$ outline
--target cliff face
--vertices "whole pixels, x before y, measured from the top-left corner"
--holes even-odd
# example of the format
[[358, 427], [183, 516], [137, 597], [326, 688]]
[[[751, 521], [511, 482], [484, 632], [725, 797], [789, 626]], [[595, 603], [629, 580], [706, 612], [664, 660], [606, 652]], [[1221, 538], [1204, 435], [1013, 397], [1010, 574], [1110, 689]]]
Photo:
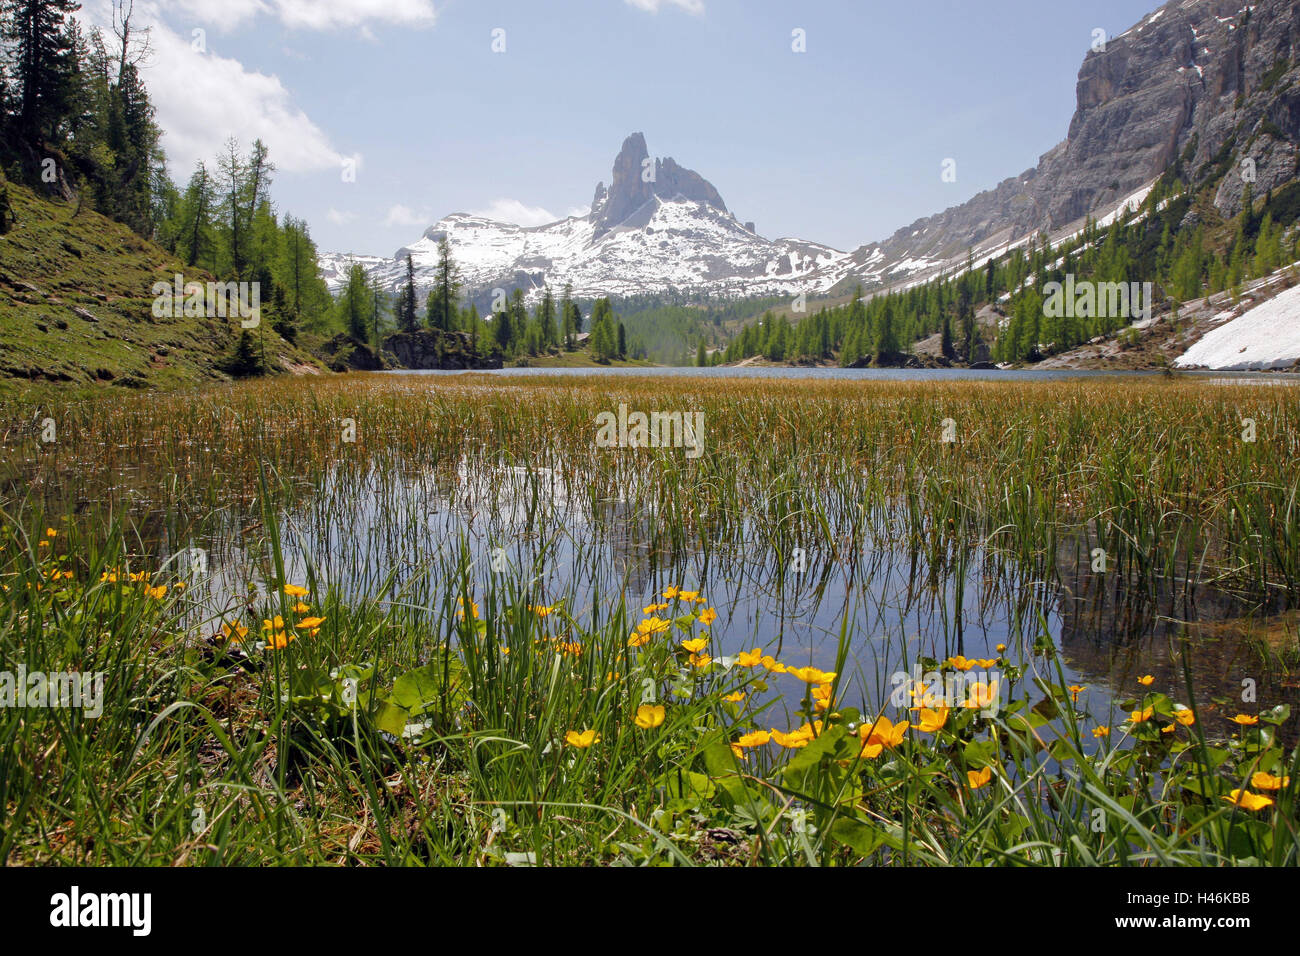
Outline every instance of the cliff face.
[[634, 133], [625, 140], [614, 164], [611, 185], [598, 184], [591, 214], [598, 234], [622, 223], [656, 196], [666, 200], [685, 199], [704, 203], [725, 213], [727, 208], [716, 188], [696, 172], [682, 167], [671, 158], [656, 160], [650, 165], [647, 145], [643, 133]]
[[1300, 124], [1300, 2], [1290, 0], [1171, 0], [1130, 30], [1087, 54], [1077, 82], [1077, 105], [1066, 140], [1041, 158], [1039, 165], [958, 206], [905, 227], [879, 246], [888, 260], [916, 257], [949, 258], [1001, 236], [1012, 238], [1040, 230], [1056, 231], [1129, 197], [1173, 166], [1183, 180], [1198, 184], [1224, 176], [1215, 204], [1226, 217], [1238, 213], [1250, 159], [1256, 196], [1296, 179]]

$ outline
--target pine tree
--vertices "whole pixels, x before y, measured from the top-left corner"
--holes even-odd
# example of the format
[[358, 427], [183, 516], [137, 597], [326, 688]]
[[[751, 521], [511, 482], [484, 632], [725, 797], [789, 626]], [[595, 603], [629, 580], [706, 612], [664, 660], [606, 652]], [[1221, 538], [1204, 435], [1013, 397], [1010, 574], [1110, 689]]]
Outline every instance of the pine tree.
[[32, 148], [39, 150], [44, 140], [57, 140], [59, 124], [66, 118], [68, 101], [72, 93], [72, 79], [78, 68], [75, 53], [72, 15], [81, 8], [76, 0], [6, 0], [0, 7], [0, 20], [4, 25], [3, 39], [12, 43], [13, 76], [17, 87], [17, 134]]
[[401, 331], [406, 332], [415, 332], [419, 329], [416, 307], [416, 297], [415, 274], [412, 255], [408, 253], [406, 258], [407, 270], [407, 281], [402, 291], [398, 309], [398, 324]]
[[[455, 323], [454, 303], [459, 301], [461, 285], [458, 269], [453, 259], [447, 238], [443, 235], [438, 244], [438, 260], [434, 286], [429, 295], [426, 320], [429, 328], [444, 331], [454, 331]], [[516, 320], [516, 324], [522, 331], [524, 323]]]

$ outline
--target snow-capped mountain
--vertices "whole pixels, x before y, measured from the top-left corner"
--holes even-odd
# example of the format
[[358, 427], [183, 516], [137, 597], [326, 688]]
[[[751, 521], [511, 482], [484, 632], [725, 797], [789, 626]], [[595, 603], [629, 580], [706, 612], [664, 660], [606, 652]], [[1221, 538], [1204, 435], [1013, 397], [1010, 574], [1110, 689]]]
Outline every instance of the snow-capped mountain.
[[724, 296], [823, 294], [850, 275], [867, 275], [876, 261], [798, 238], [769, 240], [757, 234], [753, 223], [741, 223], [727, 208], [719, 193], [706, 179], [668, 158], [651, 162], [643, 134], [628, 136], [616, 160], [611, 185], [598, 184], [590, 214], [541, 226], [525, 227], [461, 213], [452, 214], [430, 227], [418, 241], [397, 251], [392, 258], [322, 254], [321, 268], [332, 291], [341, 287], [351, 262], [358, 262], [394, 290], [406, 280], [406, 255], [411, 255], [421, 287], [432, 285], [440, 240], [446, 237], [465, 286], [484, 297], [494, 289], [522, 288], [533, 298], [548, 286], [557, 292], [570, 283], [579, 298], [679, 291], [702, 292]]
[[[1045, 233], [1057, 241], [1080, 231], [1090, 217], [1106, 223], [1125, 210], [1136, 210], [1157, 179], [1170, 168], [1193, 187], [1220, 180], [1213, 204], [1224, 218], [1235, 216], [1243, 206], [1244, 176], [1226, 174], [1249, 162], [1256, 197], [1296, 180], [1300, 160], [1300, 4], [1293, 0], [1170, 0], [1128, 31], [1094, 47], [1085, 57], [1077, 84], [1077, 105], [1066, 140], [1042, 156], [1038, 165], [939, 214], [917, 220], [886, 239], [846, 252], [801, 239], [766, 239], [733, 215], [709, 181], [669, 159], [650, 161], [643, 135], [629, 136], [617, 158], [610, 186], [599, 185], [589, 215], [531, 228], [459, 214], [448, 216], [392, 258], [354, 257], [393, 289], [405, 280], [405, 256], [410, 251], [422, 286], [431, 284], [439, 238], [446, 236], [467, 287], [488, 299], [491, 289], [525, 288], [534, 299], [546, 285], [557, 291], [570, 282], [580, 298], [678, 290], [728, 296], [820, 294], [861, 285], [867, 290], [904, 287], [982, 264]], [[331, 289], [338, 289], [354, 256], [326, 254], [320, 260]]]

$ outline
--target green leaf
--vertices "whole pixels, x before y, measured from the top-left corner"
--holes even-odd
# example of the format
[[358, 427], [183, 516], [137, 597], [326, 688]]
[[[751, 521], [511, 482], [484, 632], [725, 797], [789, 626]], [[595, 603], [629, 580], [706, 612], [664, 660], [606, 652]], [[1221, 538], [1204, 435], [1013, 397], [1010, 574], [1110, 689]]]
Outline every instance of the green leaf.
[[833, 839], [849, 847], [860, 856], [865, 857], [869, 856], [885, 842], [885, 835], [875, 827], [856, 819], [840, 818], [831, 827], [830, 834]]

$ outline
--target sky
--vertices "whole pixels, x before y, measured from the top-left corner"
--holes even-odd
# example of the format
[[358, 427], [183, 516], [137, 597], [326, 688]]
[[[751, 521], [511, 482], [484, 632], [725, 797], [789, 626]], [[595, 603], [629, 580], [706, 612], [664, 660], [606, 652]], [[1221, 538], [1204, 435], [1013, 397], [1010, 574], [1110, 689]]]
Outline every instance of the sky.
[[[261, 137], [277, 167], [272, 193], [279, 211], [305, 219], [321, 251], [391, 255], [445, 215], [464, 211], [531, 226], [587, 211], [597, 182], [609, 182], [613, 160], [628, 133], [644, 132], [652, 156], [670, 156], [715, 184], [731, 211], [769, 238], [796, 237], [850, 250], [951, 206], [1035, 165], [1039, 157], [1067, 136], [1079, 66], [1096, 38], [1121, 34], [1157, 7], [1160, 0], [679, 0], [135, 0], [135, 24], [150, 27], [151, 56], [143, 68], [174, 178], [183, 186], [198, 160], [210, 163], [230, 136], [245, 146]], [[106, 23], [111, 0], [83, 0], [83, 19]]]

